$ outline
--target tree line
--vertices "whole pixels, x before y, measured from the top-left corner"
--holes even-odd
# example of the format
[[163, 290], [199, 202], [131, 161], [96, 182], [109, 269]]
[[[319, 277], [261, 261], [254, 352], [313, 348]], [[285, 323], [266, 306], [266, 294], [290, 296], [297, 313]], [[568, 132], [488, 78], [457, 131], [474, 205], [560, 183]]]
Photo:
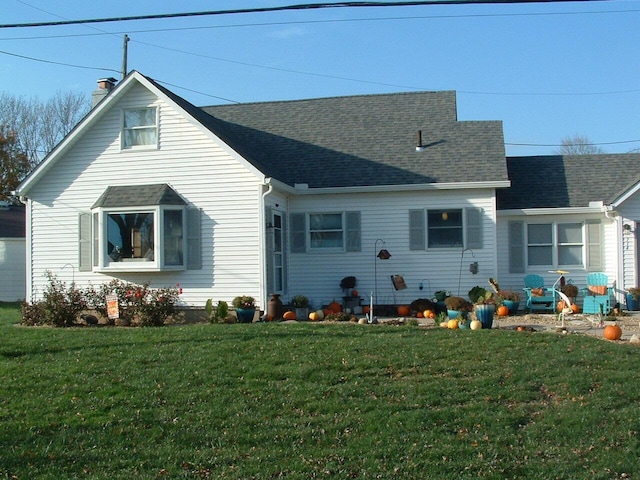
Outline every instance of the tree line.
[[90, 98], [83, 93], [58, 91], [52, 98], [43, 101], [36, 97], [30, 98], [0, 92], [0, 200], [11, 200], [10, 192], [16, 189], [19, 183], [75, 126], [89, 111], [91, 106]]

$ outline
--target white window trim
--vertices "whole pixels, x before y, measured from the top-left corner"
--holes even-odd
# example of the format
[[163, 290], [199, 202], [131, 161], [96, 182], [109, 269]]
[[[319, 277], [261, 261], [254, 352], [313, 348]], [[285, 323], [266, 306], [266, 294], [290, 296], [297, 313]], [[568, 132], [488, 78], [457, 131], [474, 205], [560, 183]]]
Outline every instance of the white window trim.
[[[311, 212], [307, 213], [307, 227], [306, 232], [308, 249], [306, 250], [311, 253], [327, 253], [346, 252], [346, 230], [345, 219], [346, 215], [345, 211], [328, 211], [326, 212]], [[313, 247], [311, 233], [312, 233], [311, 224], [311, 215], [341, 215], [341, 227], [340, 231], [342, 235], [342, 247]], [[321, 230], [324, 232], [336, 232], [339, 230], [335, 229], [333, 230]]]
[[[137, 272], [160, 271], [185, 271], [187, 262], [186, 255], [187, 250], [186, 219], [186, 207], [181, 207], [157, 205], [149, 207], [141, 207], [97, 208], [92, 210], [92, 214], [97, 212], [98, 216], [99, 239], [97, 255], [98, 259], [97, 266], [93, 266], [93, 271], [102, 272]], [[120, 213], [154, 213], [154, 260], [150, 261], [142, 260], [137, 261], [117, 262], [111, 261], [107, 252], [107, 215]], [[182, 211], [182, 250], [183, 254], [182, 265], [165, 265], [164, 252], [164, 210], [177, 210]]]
[[[545, 222], [529, 222], [525, 224], [525, 251], [526, 259], [525, 264], [527, 269], [544, 268], [573, 267], [584, 268], [587, 263], [586, 253], [587, 247], [586, 243], [587, 237], [586, 226], [586, 222], [564, 221], [550, 221]], [[581, 224], [581, 233], [582, 239], [581, 243], [560, 243], [558, 239], [558, 226], [562, 224]], [[551, 225], [551, 244], [533, 244], [529, 242], [528, 233], [528, 227], [531, 225]], [[559, 264], [559, 246], [581, 246], [581, 264]], [[529, 262], [529, 247], [551, 247], [551, 264], [541, 264], [531, 265]]]
[[[426, 223], [426, 231], [425, 246], [427, 250], [432, 250], [455, 249], [465, 248], [466, 242], [466, 222], [465, 209], [462, 207], [456, 207], [454, 208], [426, 208], [426, 217], [425, 215]], [[429, 214], [437, 212], [441, 214], [446, 212], [450, 213], [454, 211], [460, 212], [461, 218], [460, 231], [461, 229], [461, 245], [435, 245], [433, 246], [429, 245], [429, 240], [431, 229], [435, 227], [429, 227]], [[451, 229], [459, 227], [450, 227]]]
[[[159, 149], [160, 133], [159, 125], [160, 113], [160, 106], [156, 105], [148, 105], [144, 106], [126, 108], [121, 111], [120, 128], [120, 150], [124, 152], [135, 150], [155, 150]], [[141, 110], [143, 109], [155, 109], [156, 118], [155, 119], [155, 132], [156, 130], [155, 140], [155, 144], [126, 146], [125, 143], [125, 112], [132, 110]], [[150, 129], [150, 126], [145, 126], [143, 127], [136, 127], [130, 128], [131, 130], [140, 129]]]

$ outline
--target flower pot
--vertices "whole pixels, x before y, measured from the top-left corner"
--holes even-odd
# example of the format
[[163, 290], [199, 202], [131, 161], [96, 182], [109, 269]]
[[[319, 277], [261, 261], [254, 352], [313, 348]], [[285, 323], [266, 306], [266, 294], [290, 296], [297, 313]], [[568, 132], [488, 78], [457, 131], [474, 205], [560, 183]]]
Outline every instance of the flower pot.
[[508, 308], [509, 312], [509, 314], [516, 314], [518, 310], [519, 306], [519, 301], [505, 300], [503, 300], [503, 304]]
[[638, 310], [638, 301], [634, 299], [633, 295], [632, 295], [628, 293], [624, 296], [626, 296], [626, 300], [627, 310], [631, 311], [635, 311]]
[[236, 308], [236, 313], [238, 320], [239, 323], [252, 323], [255, 315], [256, 310], [255, 308], [251, 309]]
[[295, 309], [297, 322], [298, 321], [307, 321], [309, 318], [309, 311], [308, 307], [296, 307]]
[[495, 313], [495, 304], [485, 304], [483, 305], [475, 305], [475, 311], [476, 317], [482, 324], [482, 329], [491, 329]]
[[468, 313], [470, 312], [465, 311], [451, 310], [447, 309], [447, 314], [449, 319], [456, 319], [459, 317], [461, 317], [465, 319], [468, 319]]

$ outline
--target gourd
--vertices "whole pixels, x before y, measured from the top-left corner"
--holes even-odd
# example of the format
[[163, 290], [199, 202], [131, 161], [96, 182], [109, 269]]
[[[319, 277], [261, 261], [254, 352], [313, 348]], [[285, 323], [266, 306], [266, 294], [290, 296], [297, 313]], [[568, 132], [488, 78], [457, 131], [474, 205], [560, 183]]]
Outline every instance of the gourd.
[[295, 320], [297, 319], [296, 314], [294, 311], [286, 311], [285, 313], [284, 311], [283, 318], [285, 320]]
[[571, 306], [573, 313], [580, 313], [580, 307], [576, 304], [575, 303], [571, 305]]
[[435, 313], [433, 310], [427, 309], [423, 312], [424, 319], [425, 318], [434, 319], [435, 317]]
[[317, 311], [311, 312], [309, 315], [309, 320], [314, 321], [320, 321], [324, 319], [324, 314], [321, 309]]
[[397, 309], [399, 317], [400, 316], [405, 316], [409, 315], [410, 311], [409, 307], [405, 305], [399, 305]]
[[507, 316], [509, 313], [509, 308], [504, 305], [500, 305], [502, 306], [499, 306], [496, 313], [499, 315], [497, 316]]
[[615, 325], [607, 325], [604, 329], [604, 338], [610, 340], [618, 340], [621, 338], [622, 334], [622, 330], [619, 326], [614, 324]]
[[458, 324], [458, 320], [454, 319], [452, 319], [447, 322], [447, 327], [450, 329], [458, 329], [459, 325]]
[[482, 323], [478, 320], [472, 320], [470, 324], [471, 331], [472, 330], [478, 330], [482, 329]]

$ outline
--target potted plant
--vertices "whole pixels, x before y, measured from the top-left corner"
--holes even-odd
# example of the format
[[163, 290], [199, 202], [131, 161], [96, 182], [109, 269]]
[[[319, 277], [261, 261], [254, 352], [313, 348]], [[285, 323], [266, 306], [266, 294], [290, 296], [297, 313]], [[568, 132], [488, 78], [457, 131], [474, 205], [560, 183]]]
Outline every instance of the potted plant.
[[255, 299], [250, 296], [238, 296], [234, 298], [232, 303], [235, 309], [238, 318], [238, 322], [243, 323], [249, 323], [253, 322], [256, 310], [255, 303]]
[[469, 297], [474, 305], [474, 310], [476, 317], [482, 324], [482, 329], [491, 329], [495, 313], [497, 298], [495, 293], [478, 286], [474, 286], [469, 292]]
[[640, 287], [635, 287], [633, 288], [629, 288], [626, 294], [626, 298], [627, 308], [629, 311], [633, 311], [638, 310], [639, 305], [640, 293]]
[[296, 295], [291, 300], [291, 305], [295, 308], [296, 314], [296, 319], [300, 321], [303, 320], [307, 320], [309, 315], [308, 307], [309, 305], [309, 300], [307, 296], [301, 295]]
[[458, 296], [451, 296], [446, 298], [445, 298], [444, 302], [447, 309], [447, 314], [450, 319], [455, 319], [459, 317], [467, 318], [469, 312], [473, 310], [473, 306], [470, 302], [463, 298]]
[[499, 290], [498, 295], [501, 300], [502, 304], [506, 306], [509, 310], [509, 314], [515, 314], [519, 307], [519, 303], [520, 297], [519, 293], [513, 290]]

